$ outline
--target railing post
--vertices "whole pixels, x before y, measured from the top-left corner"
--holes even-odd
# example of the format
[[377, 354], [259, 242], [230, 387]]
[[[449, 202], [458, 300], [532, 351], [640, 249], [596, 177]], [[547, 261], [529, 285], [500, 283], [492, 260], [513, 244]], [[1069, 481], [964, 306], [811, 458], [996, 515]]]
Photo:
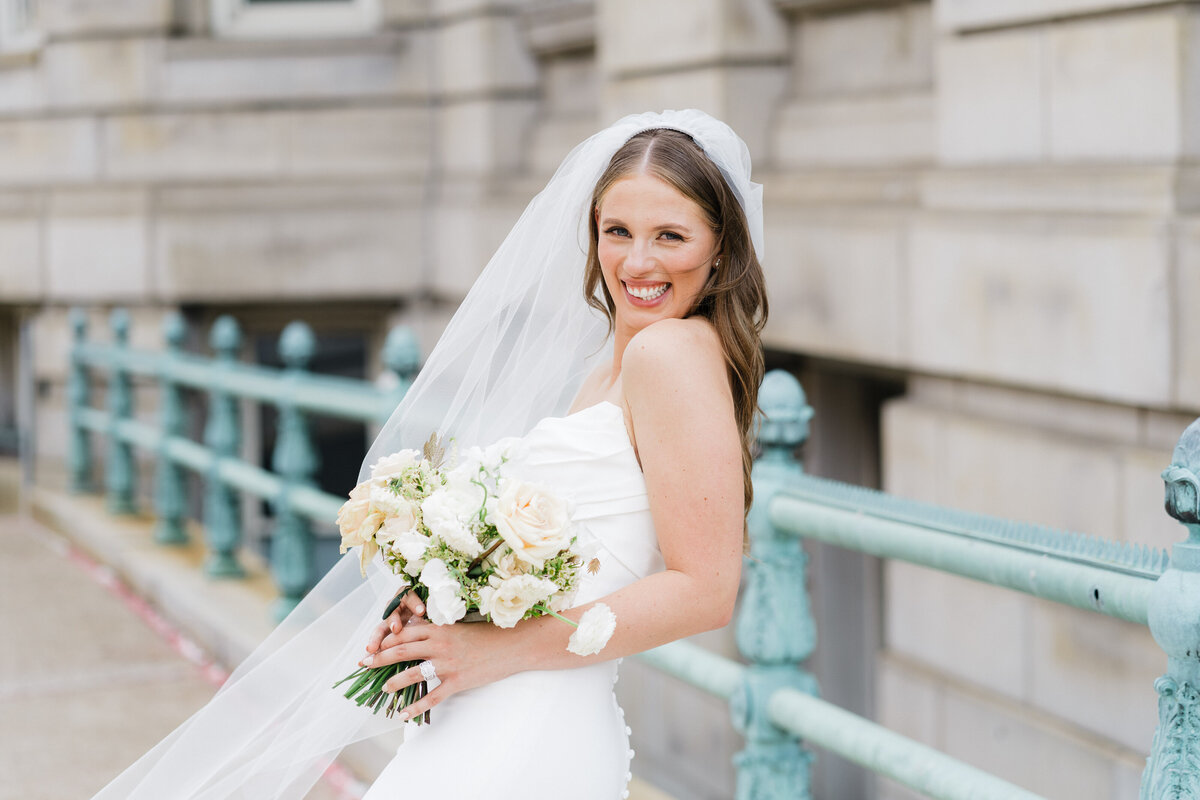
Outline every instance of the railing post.
[[125, 309], [118, 308], [111, 312], [109, 321], [116, 355], [111, 364], [107, 393], [108, 421], [108, 444], [105, 476], [108, 511], [114, 514], [129, 514], [135, 511], [134, 493], [135, 471], [133, 447], [118, 436], [117, 429], [120, 421], [132, 419], [133, 413], [132, 385], [130, 375], [125, 367], [123, 355], [128, 348], [130, 317]]
[[69, 317], [74, 345], [71, 350], [67, 389], [68, 417], [70, 435], [68, 449], [68, 466], [70, 477], [70, 488], [72, 492], [89, 492], [94, 490], [92, 467], [92, 452], [90, 435], [81, 422], [81, 412], [90, 406], [91, 398], [90, 376], [87, 368], [84, 364], [80, 350], [86, 342], [88, 325], [86, 311], [77, 307], [70, 310]]
[[1162, 474], [1165, 485], [1165, 506], [1168, 513], [1187, 527], [1188, 539], [1173, 546], [1170, 566], [1156, 582], [1149, 601], [1148, 620], [1151, 632], [1168, 657], [1167, 673], [1154, 682], [1158, 698], [1159, 720], [1142, 780], [1140, 800], [1193, 800], [1200, 797], [1200, 422], [1199, 418], [1189, 426], [1180, 437], [1170, 466]]
[[[207, 574], [214, 577], [240, 577], [245, 573], [236, 557], [236, 550], [241, 543], [242, 533], [239, 498], [236, 492], [221, 481], [218, 474], [220, 462], [225, 458], [237, 458], [240, 441], [239, 416], [235, 397], [217, 381], [210, 389], [208, 415], [203, 439], [215, 457], [205, 490], [204, 518], [210, 554], [206, 567]], [[216, 360], [220, 366], [231, 369], [236, 362], [241, 340], [240, 328], [232, 317], [224, 315], [216, 320], [210, 333], [210, 345], [216, 354]]]
[[276, 518], [275, 528], [271, 544], [271, 561], [273, 573], [281, 594], [276, 604], [275, 615], [280, 620], [295, 607], [314, 582], [313, 541], [309, 521], [292, 510], [289, 500], [290, 490], [296, 487], [314, 485], [313, 477], [318, 466], [318, 458], [304, 414], [296, 407], [295, 399], [302, 390], [307, 368], [315, 350], [315, 338], [311, 329], [304, 322], [294, 321], [284, 328], [279, 341], [279, 352], [286, 366], [283, 377], [288, 387], [280, 404], [277, 437], [272, 459], [272, 469], [284, 480], [283, 489], [273, 502]]
[[763, 452], [753, 467], [755, 498], [749, 517], [750, 554], [745, 560], [745, 587], [735, 637], [740, 651], [750, 662], [743, 685], [730, 701], [734, 723], [746, 739], [746, 748], [737, 755], [737, 800], [808, 800], [810, 796], [810, 768], [812, 756], [795, 737], [771, 724], [766, 708], [772, 693], [785, 686], [816, 694], [816, 680], [799, 666], [814, 650], [816, 635], [805, 586], [806, 557], [797, 538], [777, 530], [767, 516], [771, 498], [803, 470], [792, 453], [807, 437], [812, 411], [798, 382], [788, 373], [776, 369], [766, 376], [758, 397], [762, 411], [758, 439]]
[[162, 437], [157, 454], [155, 501], [157, 515], [155, 537], [158, 543], [168, 545], [180, 545], [188, 542], [184, 525], [186, 496], [183, 471], [167, 455], [167, 442], [172, 437], [182, 437], [185, 432], [185, 412], [181, 387], [171, 379], [170, 365], [179, 358], [186, 333], [186, 324], [182, 315], [176, 310], [167, 315], [163, 324], [163, 332], [166, 345], [159, 377], [161, 396], [160, 424]]

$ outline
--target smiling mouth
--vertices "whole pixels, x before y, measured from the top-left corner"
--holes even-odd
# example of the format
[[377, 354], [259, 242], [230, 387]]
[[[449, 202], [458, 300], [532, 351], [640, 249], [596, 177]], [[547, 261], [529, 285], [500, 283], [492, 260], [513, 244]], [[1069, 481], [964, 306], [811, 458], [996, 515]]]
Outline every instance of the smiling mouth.
[[646, 302], [651, 302], [661, 297], [670, 287], [670, 283], [653, 284], [644, 286], [631, 286], [630, 284], [623, 282], [623, 286], [628, 294], [637, 299]]

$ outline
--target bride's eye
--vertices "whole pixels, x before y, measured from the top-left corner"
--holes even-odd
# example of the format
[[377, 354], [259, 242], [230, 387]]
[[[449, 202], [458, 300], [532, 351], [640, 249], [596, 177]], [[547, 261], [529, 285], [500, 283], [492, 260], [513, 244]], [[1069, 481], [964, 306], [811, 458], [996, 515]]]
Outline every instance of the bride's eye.
[[623, 227], [619, 226], [613, 226], [605, 230], [605, 234], [609, 234], [624, 237], [629, 235], [627, 230]]
[[677, 241], [683, 241], [683, 237], [676, 233], [669, 231], [663, 231], [661, 236], [670, 240]]

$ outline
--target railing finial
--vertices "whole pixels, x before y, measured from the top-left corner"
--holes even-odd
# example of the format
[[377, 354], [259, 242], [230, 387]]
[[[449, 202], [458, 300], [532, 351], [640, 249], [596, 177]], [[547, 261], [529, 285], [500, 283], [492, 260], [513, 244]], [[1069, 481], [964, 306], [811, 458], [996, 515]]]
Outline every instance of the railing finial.
[[418, 344], [415, 335], [408, 326], [394, 326], [387, 334], [382, 353], [382, 361], [387, 369], [401, 379], [411, 381], [418, 369], [420, 356]]
[[306, 369], [316, 351], [316, 340], [313, 331], [307, 324], [301, 321], [293, 321], [286, 326], [282, 332], [279, 342], [279, 349], [280, 357], [287, 367], [295, 369]]
[[1173, 546], [1170, 565], [1153, 587], [1148, 605], [1148, 621], [1152, 635], [1168, 656], [1167, 673], [1154, 682], [1158, 698], [1159, 720], [1142, 780], [1140, 796], [1143, 800], [1166, 798], [1195, 800], [1200, 797], [1200, 772], [1179, 766], [1200, 764], [1200, 420], [1195, 420], [1182, 434], [1175, 449], [1172, 463], [1162, 474], [1165, 485], [1165, 506], [1168, 513], [1188, 529], [1188, 539]]

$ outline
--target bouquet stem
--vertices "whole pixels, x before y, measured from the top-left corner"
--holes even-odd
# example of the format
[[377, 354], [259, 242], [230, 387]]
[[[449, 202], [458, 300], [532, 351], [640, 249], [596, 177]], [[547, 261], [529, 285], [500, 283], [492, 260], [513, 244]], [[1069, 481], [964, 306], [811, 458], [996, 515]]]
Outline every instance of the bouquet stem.
[[[425, 681], [405, 687], [397, 692], [386, 692], [383, 687], [391, 677], [412, 667], [419, 665], [420, 661], [407, 661], [380, 667], [361, 667], [334, 684], [334, 689], [347, 682], [351, 682], [350, 688], [345, 691], [344, 696], [360, 706], [369, 708], [373, 714], [382, 710], [390, 718], [428, 693]], [[427, 710], [423, 715], [414, 720], [417, 724], [428, 723], [430, 716]]]

